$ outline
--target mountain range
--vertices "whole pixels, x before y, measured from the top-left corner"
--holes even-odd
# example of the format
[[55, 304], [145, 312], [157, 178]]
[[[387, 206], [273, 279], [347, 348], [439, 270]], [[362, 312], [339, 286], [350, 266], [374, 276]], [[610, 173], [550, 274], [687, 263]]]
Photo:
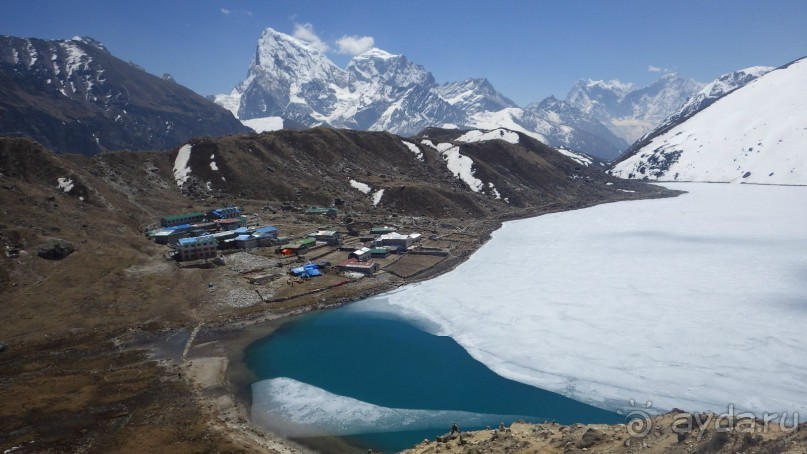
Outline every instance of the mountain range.
[[309, 127], [318, 125], [365, 130], [383, 130], [404, 136], [413, 135], [427, 127], [494, 129], [504, 127], [529, 135], [551, 146], [580, 150], [604, 159], [613, 159], [634, 140], [654, 127], [675, 110], [700, 88], [700, 84], [669, 74], [647, 87], [638, 88], [631, 84], [597, 81], [580, 81], [563, 101], [551, 97], [523, 108], [496, 90], [488, 80], [479, 78], [438, 84], [432, 74], [403, 55], [397, 55], [375, 48], [355, 57], [342, 70], [323, 53], [305, 41], [269, 28], [260, 37], [246, 78], [229, 93], [212, 98], [248, 125], [259, 131], [280, 128], [289, 122]]
[[125, 62], [111, 55], [101, 43], [90, 38], [77, 37], [67, 40], [27, 39], [0, 35], [0, 136], [30, 136], [54, 151], [90, 155], [111, 150], [154, 150], [171, 148], [194, 136], [223, 135], [249, 131], [224, 109], [175, 82], [167, 75], [162, 78], [149, 74], [135, 64]]
[[807, 116], [803, 107], [807, 104], [807, 59], [802, 58], [776, 69], [755, 67], [724, 75], [704, 89], [654, 131], [638, 142], [615, 163], [609, 173], [623, 178], [668, 181], [739, 182], [774, 184], [807, 184], [807, 155], [804, 151], [804, 145], [807, 141]]
[[410, 138], [431, 127], [466, 130], [514, 131], [569, 153], [574, 151], [615, 163], [609, 172], [622, 178], [803, 184], [797, 145], [803, 138], [803, 114], [794, 104], [806, 90], [802, 59], [777, 69], [759, 66], [733, 71], [705, 85], [668, 73], [644, 88], [615, 81], [580, 80], [563, 100], [552, 97], [522, 107], [496, 90], [488, 80], [478, 78], [438, 84], [432, 74], [403, 55], [396, 55], [374, 48], [353, 58], [343, 70], [307, 42], [267, 28], [260, 39], [246, 78], [229, 94], [205, 98], [176, 83], [168, 74], [157, 78], [136, 65], [113, 57], [101, 43], [90, 38], [47, 40], [0, 36], [0, 136], [30, 136], [55, 152], [91, 155], [114, 150], [156, 150], [173, 148], [195, 137], [280, 129], [300, 129], [318, 125], [359, 130], [386, 131]]

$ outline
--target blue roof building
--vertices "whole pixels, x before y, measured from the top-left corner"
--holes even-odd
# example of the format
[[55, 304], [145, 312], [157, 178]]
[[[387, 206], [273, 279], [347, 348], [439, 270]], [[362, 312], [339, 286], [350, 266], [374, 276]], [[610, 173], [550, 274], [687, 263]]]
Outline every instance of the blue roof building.
[[254, 235], [259, 236], [268, 236], [277, 237], [278, 229], [273, 226], [265, 226], [254, 229]]
[[291, 270], [292, 274], [299, 277], [311, 277], [323, 275], [319, 270], [317, 265], [312, 263], [308, 263], [301, 267], [295, 268]]
[[215, 219], [225, 219], [238, 217], [241, 213], [241, 210], [237, 207], [232, 206], [232, 207], [221, 208], [212, 210], [209, 212], [210, 218]]

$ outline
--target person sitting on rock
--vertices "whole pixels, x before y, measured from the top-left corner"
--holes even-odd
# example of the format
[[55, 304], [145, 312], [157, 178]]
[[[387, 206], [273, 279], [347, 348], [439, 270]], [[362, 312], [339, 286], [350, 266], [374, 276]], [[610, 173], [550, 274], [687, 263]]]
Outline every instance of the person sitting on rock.
[[453, 422], [451, 428], [451, 434], [452, 436], [455, 432], [458, 433], [460, 432], [456, 423], [457, 422]]

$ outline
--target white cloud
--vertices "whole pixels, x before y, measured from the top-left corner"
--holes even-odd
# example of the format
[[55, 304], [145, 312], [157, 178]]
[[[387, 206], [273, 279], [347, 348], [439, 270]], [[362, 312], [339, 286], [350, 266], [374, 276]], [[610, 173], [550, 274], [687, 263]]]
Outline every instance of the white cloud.
[[330, 47], [324, 42], [320, 38], [315, 32], [312, 24], [308, 23], [303, 24], [295, 24], [294, 29], [293, 36], [301, 40], [306, 42], [316, 49], [322, 52], [326, 52]]
[[373, 48], [374, 44], [374, 38], [369, 36], [360, 37], [355, 35], [353, 36], [344, 36], [335, 42], [338, 46], [338, 53], [343, 54], [359, 55]]
[[675, 71], [669, 68], [660, 67], [653, 65], [648, 65], [647, 71], [651, 73], [660, 73], [669, 74], [674, 72]]
[[225, 8], [221, 8], [220, 10], [222, 14], [228, 15], [231, 14], [231, 10]]

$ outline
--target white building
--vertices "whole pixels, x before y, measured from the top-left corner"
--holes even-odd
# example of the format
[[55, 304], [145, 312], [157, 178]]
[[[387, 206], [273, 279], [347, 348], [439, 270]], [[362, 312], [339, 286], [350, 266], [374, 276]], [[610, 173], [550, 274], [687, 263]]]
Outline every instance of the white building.
[[184, 261], [201, 259], [216, 258], [218, 242], [215, 236], [210, 235], [200, 236], [201, 237], [184, 238], [180, 239], [178, 244], [179, 248], [180, 260]]

